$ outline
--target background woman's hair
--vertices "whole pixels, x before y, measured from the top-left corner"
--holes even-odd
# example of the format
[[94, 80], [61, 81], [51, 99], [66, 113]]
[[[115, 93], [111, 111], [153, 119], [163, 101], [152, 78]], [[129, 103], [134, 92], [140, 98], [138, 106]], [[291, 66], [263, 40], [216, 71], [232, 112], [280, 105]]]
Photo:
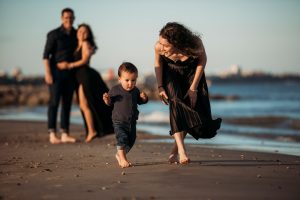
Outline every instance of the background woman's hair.
[[171, 44], [178, 50], [184, 54], [188, 56], [197, 57], [203, 53], [204, 49], [201, 38], [198, 34], [194, 33], [187, 28], [183, 25], [179, 23], [175, 22], [168, 22], [160, 31], [160, 36], [161, 36], [165, 39], [167, 39], [170, 44]]
[[87, 41], [89, 42], [92, 47], [93, 47], [94, 51], [96, 51], [98, 47], [97, 46], [95, 42], [94, 35], [91, 28], [88, 24], [84, 23], [83, 23], [79, 25], [78, 28], [79, 29], [81, 27], [85, 27], [88, 31], [88, 36], [86, 40]]

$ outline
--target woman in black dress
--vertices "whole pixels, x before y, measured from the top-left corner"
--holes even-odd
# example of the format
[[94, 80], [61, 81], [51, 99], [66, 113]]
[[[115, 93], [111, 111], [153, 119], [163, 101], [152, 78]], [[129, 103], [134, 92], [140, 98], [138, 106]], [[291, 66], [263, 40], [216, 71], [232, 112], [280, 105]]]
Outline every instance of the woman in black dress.
[[183, 25], [175, 22], [169, 22], [160, 31], [159, 40], [155, 46], [155, 71], [157, 79], [159, 93], [162, 103], [169, 104], [170, 114], [170, 121], [171, 129], [170, 134], [175, 138], [175, 143], [173, 148], [169, 157], [169, 163], [178, 162], [182, 164], [191, 162], [185, 150], [184, 139], [187, 133], [191, 134], [195, 139], [204, 138], [211, 138], [216, 135], [222, 120], [219, 118], [215, 120], [212, 119], [208, 91], [204, 71], [207, 59], [204, 47], [202, 41], [199, 36], [193, 33]]
[[85, 24], [81, 24], [78, 28], [77, 33], [78, 45], [76, 50], [74, 54], [75, 58], [75, 62], [63, 62], [58, 64], [58, 68], [65, 68], [72, 69], [75, 74], [78, 86], [77, 89], [77, 94], [79, 99], [79, 103], [85, 125], [87, 135], [85, 141], [89, 142], [97, 136], [102, 136], [113, 132], [111, 116], [112, 109], [106, 106], [102, 98], [103, 93], [108, 92], [108, 88], [98, 72], [94, 69], [89, 66], [90, 58], [95, 52], [97, 48], [94, 39], [92, 31], [89, 25]]

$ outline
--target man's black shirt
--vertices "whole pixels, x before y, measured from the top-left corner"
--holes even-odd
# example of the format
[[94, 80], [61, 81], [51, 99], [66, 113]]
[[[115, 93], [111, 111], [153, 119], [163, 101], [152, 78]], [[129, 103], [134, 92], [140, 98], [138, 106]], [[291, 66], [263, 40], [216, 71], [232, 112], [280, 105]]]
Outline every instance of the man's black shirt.
[[45, 59], [49, 59], [52, 72], [57, 71], [56, 67], [56, 63], [59, 62], [63, 61], [72, 62], [74, 59], [74, 53], [77, 46], [77, 42], [76, 31], [73, 27], [69, 35], [67, 32], [62, 26], [59, 27], [51, 31], [47, 34], [47, 40], [44, 51], [43, 58]]

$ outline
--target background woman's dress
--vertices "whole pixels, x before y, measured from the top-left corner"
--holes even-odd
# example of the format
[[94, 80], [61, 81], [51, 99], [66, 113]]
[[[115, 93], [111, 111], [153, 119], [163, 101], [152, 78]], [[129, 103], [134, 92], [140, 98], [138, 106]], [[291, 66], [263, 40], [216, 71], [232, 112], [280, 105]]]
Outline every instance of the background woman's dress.
[[163, 85], [169, 98], [170, 119], [171, 131], [171, 135], [177, 132], [185, 131], [192, 135], [195, 139], [204, 138], [210, 138], [214, 137], [217, 133], [217, 131], [220, 127], [222, 120], [219, 118], [215, 120], [212, 119], [209, 97], [205, 74], [203, 73], [198, 86], [197, 99], [196, 106], [192, 109], [190, 106], [189, 97], [186, 95], [193, 81], [195, 73], [198, 63], [198, 59], [191, 58], [191, 57], [184, 61], [179, 61], [175, 62], [172, 60], [164, 56], [159, 56], [163, 67]]
[[[103, 136], [107, 134], [113, 133], [112, 120], [111, 118], [112, 110], [110, 107], [105, 104], [102, 97], [104, 93], [109, 91], [108, 87], [103, 80], [100, 74], [94, 69], [88, 65], [85, 65], [74, 69], [75, 75], [77, 82], [77, 87], [76, 92], [78, 97], [78, 90], [79, 84], [82, 84], [83, 90], [93, 117], [94, 126], [98, 137]], [[81, 60], [81, 50], [75, 52], [75, 60]], [[86, 131], [86, 133], [88, 132], [85, 118], [83, 112], [81, 112], [83, 117]]]

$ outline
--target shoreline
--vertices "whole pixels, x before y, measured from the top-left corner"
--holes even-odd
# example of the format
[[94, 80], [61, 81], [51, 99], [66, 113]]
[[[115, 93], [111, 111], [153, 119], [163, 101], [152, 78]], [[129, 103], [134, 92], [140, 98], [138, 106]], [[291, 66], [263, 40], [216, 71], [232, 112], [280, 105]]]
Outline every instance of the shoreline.
[[[45, 122], [31, 122], [7, 120], [0, 120], [1, 127], [0, 132], [0, 199], [7, 199], [136, 199], [246, 199], [299, 199], [300, 195], [299, 187], [300, 181], [300, 157], [284, 155], [273, 153], [263, 153], [238, 150], [227, 150], [187, 144], [187, 149], [192, 162], [187, 165], [169, 165], [167, 160], [172, 144], [164, 143], [151, 143], [143, 142], [143, 140], [158, 138], [153, 135], [138, 133], [137, 142], [128, 157], [135, 167], [123, 169], [119, 168], [114, 157], [115, 150], [115, 142], [113, 134], [101, 138], [97, 138], [88, 144], [83, 143], [52, 145], [48, 143]], [[83, 126], [71, 124], [72, 136], [84, 140]]]
[[[215, 137], [211, 139], [201, 139], [197, 140], [193, 139], [189, 134], [184, 143], [191, 145], [197, 145], [205, 147], [211, 147], [219, 149], [237, 150], [244, 151], [248, 150], [249, 151], [259, 152], [266, 153], [277, 153], [285, 155], [300, 156], [300, 150], [297, 149], [300, 148], [300, 136], [296, 135], [279, 135], [265, 133], [261, 133], [257, 134], [249, 132], [250, 133], [233, 132], [223, 133], [221, 132]], [[163, 134], [159, 130], [156, 134], [152, 131], [143, 129], [144, 128], [140, 127], [142, 130], [137, 129], [141, 140], [145, 140], [145, 142], [158, 143], [173, 143], [172, 137], [168, 134]], [[0, 119], [0, 124], [1, 126], [1, 121], [10, 123], [14, 121], [18, 123], [47, 123], [43, 120], [31, 119], [26, 120], [23, 118], [18, 119]], [[73, 127], [75, 132], [80, 131], [81, 134], [79, 135], [81, 142], [84, 142], [84, 137], [85, 131], [82, 124], [78, 123], [74, 123], [70, 126]], [[250, 119], [251, 122], [255, 118], [242, 118], [242, 120]], [[269, 117], [267, 117], [262, 119], [269, 121]], [[46, 128], [44, 128], [44, 132], [46, 132]], [[71, 135], [73, 130], [70, 130]], [[227, 119], [223, 120], [227, 122]], [[237, 122], [236, 125], [240, 125]]]

